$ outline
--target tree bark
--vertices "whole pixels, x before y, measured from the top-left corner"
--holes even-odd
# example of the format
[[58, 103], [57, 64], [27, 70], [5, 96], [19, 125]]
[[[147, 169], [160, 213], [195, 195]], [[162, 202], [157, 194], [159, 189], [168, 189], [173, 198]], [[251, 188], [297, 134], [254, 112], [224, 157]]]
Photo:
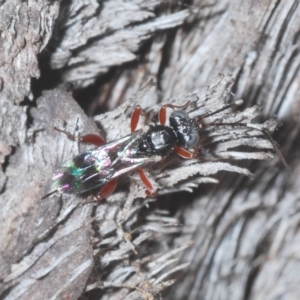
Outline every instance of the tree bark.
[[[299, 45], [300, 14], [299, 1], [250, 1], [208, 0], [185, 3], [152, 1], [49, 1], [27, 1], [0, 1], [0, 101], [1, 105], [0, 122], [0, 192], [1, 219], [0, 226], [0, 298], [6, 299], [152, 299], [161, 295], [167, 299], [298, 299], [300, 282], [298, 257], [300, 216], [297, 201], [299, 197], [299, 114], [300, 100]], [[158, 188], [158, 198], [148, 198], [134, 174], [121, 181], [118, 190], [106, 200], [97, 205], [89, 194], [84, 197], [54, 194], [41, 201], [43, 196], [53, 190], [51, 176], [60, 163], [89, 147], [70, 140], [71, 135], [100, 134], [109, 142], [129, 134], [130, 114], [136, 103], [156, 114], [162, 103], [184, 104], [188, 99], [197, 106], [193, 114], [199, 115], [216, 110], [237, 99], [245, 99], [241, 111], [220, 112], [222, 121], [250, 123], [257, 113], [257, 108], [245, 109], [257, 104], [261, 107], [260, 122], [276, 116], [283, 125], [274, 135], [292, 171], [290, 176], [276, 155], [273, 160], [249, 162], [249, 158], [264, 160], [270, 157], [271, 144], [253, 129], [217, 128], [203, 137], [213, 143], [202, 144], [197, 162], [184, 164], [172, 158], [163, 165], [149, 171]], [[276, 122], [269, 122], [259, 127], [271, 131], [276, 127]], [[151, 77], [157, 84], [151, 88], [151, 82], [142, 89]], [[250, 155], [243, 146], [256, 148]], [[255, 175], [252, 181], [248, 176], [249, 170]], [[218, 118], [213, 116], [209, 122], [218, 122]]]

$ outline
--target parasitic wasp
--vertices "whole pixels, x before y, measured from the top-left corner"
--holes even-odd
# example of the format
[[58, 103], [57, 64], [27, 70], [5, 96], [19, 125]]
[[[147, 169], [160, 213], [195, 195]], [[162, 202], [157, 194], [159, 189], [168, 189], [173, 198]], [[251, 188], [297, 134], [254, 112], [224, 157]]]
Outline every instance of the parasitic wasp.
[[[100, 137], [92, 134], [86, 135], [81, 137], [80, 141], [98, 146], [96, 149], [86, 151], [77, 155], [70, 160], [64, 163], [54, 174], [52, 178], [58, 188], [41, 199], [43, 199], [51, 195], [56, 192], [61, 192], [71, 194], [80, 194], [98, 189], [100, 199], [108, 197], [116, 188], [118, 179], [136, 170], [140, 178], [146, 189], [148, 195], [155, 195], [156, 191], [150, 181], [143, 168], [160, 162], [164, 160], [174, 152], [183, 158], [188, 159], [196, 158], [199, 150], [201, 133], [202, 129], [211, 126], [237, 126], [257, 129], [263, 133], [271, 143], [274, 149], [287, 169], [289, 169], [282, 155], [275, 142], [266, 130], [260, 129], [244, 123], [228, 123], [216, 122], [207, 124], [204, 120], [209, 117], [225, 110], [235, 108], [241, 105], [244, 101], [240, 100], [212, 112], [204, 114], [198, 117], [191, 118], [185, 110], [190, 104], [189, 100], [184, 106], [176, 106], [172, 104], [166, 104], [161, 107], [158, 114], [158, 124], [151, 125], [147, 125], [145, 129], [137, 129], [137, 125], [143, 112], [142, 108], [138, 106], [135, 108], [131, 116], [131, 134], [121, 138], [113, 142], [105, 144], [104, 140]], [[169, 118], [169, 122], [166, 126], [167, 117], [166, 113], [167, 108], [174, 109]]]

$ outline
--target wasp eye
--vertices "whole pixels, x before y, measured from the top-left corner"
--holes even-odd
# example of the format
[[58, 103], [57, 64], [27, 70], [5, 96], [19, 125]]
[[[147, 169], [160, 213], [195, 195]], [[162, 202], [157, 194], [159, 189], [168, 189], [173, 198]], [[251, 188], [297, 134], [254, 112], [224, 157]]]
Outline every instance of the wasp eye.
[[183, 120], [188, 120], [190, 119], [188, 113], [184, 111], [179, 110], [177, 111], [173, 111], [170, 116], [170, 118], [172, 118], [178, 120], [177, 123], [180, 119]]
[[200, 140], [198, 131], [193, 121], [189, 116], [188, 113], [184, 111], [179, 110], [177, 111], [173, 111], [171, 114], [169, 119], [171, 127], [174, 128], [175, 132], [176, 132], [178, 141], [177, 143], [180, 147], [189, 148], [193, 148], [198, 145], [199, 140]]
[[188, 148], [193, 148], [198, 145], [199, 139], [199, 134], [197, 130], [193, 130], [186, 136], [185, 143], [185, 147]]

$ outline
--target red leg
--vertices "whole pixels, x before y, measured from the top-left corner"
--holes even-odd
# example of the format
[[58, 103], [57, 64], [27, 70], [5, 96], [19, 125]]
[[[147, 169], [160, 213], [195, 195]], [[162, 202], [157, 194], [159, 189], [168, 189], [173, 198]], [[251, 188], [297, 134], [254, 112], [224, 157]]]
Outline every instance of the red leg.
[[105, 184], [99, 193], [99, 195], [101, 198], [102, 199], [106, 198], [111, 195], [114, 191], [117, 185], [117, 181], [118, 180], [114, 179], [109, 182]]
[[175, 145], [174, 150], [179, 156], [180, 156], [186, 159], [190, 159], [195, 158], [198, 154], [198, 147], [194, 149], [194, 152], [193, 153], [183, 148], [176, 146]]
[[138, 105], [137, 105], [133, 112], [131, 116], [131, 132], [134, 132], [135, 131], [139, 121], [139, 118], [142, 113], [142, 108]]
[[146, 191], [147, 195], [151, 196], [155, 196], [156, 194], [156, 192], [153, 187], [148, 177], [145, 173], [141, 168], [138, 168], [137, 170], [139, 174], [141, 180], [145, 186], [146, 187]]
[[166, 121], [166, 109], [169, 108], [175, 109], [173, 108], [185, 109], [189, 106], [190, 102], [189, 100], [187, 103], [182, 106], [176, 106], [172, 104], [166, 104], [162, 106], [159, 112], [159, 120], [161, 125], [165, 125]]
[[79, 137], [79, 141], [82, 142], [95, 145], [97, 146], [101, 146], [105, 144], [105, 141], [101, 136], [93, 134], [86, 134], [88, 135], [81, 136]]
[[78, 138], [72, 134], [70, 133], [55, 127], [54, 127], [57, 131], [61, 132], [67, 135], [70, 140], [75, 141], [80, 140], [78, 141], [82, 142], [95, 145], [98, 146], [104, 145], [105, 143], [105, 141], [101, 136], [93, 134], [89, 134], [81, 136]]

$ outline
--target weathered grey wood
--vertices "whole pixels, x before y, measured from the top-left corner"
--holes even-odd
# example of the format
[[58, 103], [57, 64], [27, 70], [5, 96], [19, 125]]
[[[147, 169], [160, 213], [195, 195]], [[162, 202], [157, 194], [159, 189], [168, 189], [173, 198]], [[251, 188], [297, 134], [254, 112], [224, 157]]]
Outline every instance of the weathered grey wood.
[[[195, 1], [192, 6], [168, 5], [159, 1], [104, 1], [101, 5], [96, 1], [74, 1], [60, 2], [42, 2], [2, 1], [0, 5], [1, 46], [0, 57], [0, 105], [0, 158], [5, 167], [0, 176], [1, 199], [0, 252], [1, 298], [6, 299], [76, 299], [80, 296], [92, 299], [148, 299], [161, 293], [167, 299], [298, 299], [299, 273], [298, 250], [299, 146], [299, 42], [300, 14], [299, 1], [228, 1]], [[232, 99], [244, 99], [247, 107], [260, 103], [264, 120], [277, 115], [284, 125], [276, 135], [293, 173], [290, 178], [277, 159], [253, 164], [235, 161], [225, 165], [219, 157], [237, 159], [252, 156], [227, 147], [253, 144], [257, 148], [254, 157], [264, 159], [271, 155], [261, 150], [271, 146], [262, 139], [253, 140], [254, 131], [242, 132], [243, 139], [234, 140], [235, 131], [216, 130], [216, 140], [223, 134], [230, 138], [213, 149], [218, 158], [211, 161], [212, 148], [202, 148], [200, 165], [170, 166], [160, 175], [149, 169], [153, 177], [171, 175], [157, 180], [161, 193], [170, 195], [159, 200], [164, 210], [154, 209], [137, 180], [124, 181], [124, 187], [98, 206], [78, 197], [54, 195], [42, 201], [40, 197], [51, 190], [51, 175], [56, 166], [79, 151], [78, 144], [69, 140], [65, 134], [55, 130], [54, 126], [76, 134], [95, 132], [101, 133], [69, 95], [61, 89], [46, 92], [37, 101], [30, 89], [30, 80], [46, 70], [38, 68], [37, 56], [46, 46], [51, 67], [61, 71], [63, 83], [73, 83], [75, 88], [91, 86], [99, 75], [107, 73], [111, 67], [122, 66], [109, 80], [99, 84], [99, 96], [88, 109], [91, 113], [103, 103], [111, 109], [125, 103], [114, 112], [94, 117], [110, 141], [126, 133], [130, 110], [137, 100], [143, 107], [157, 108], [160, 101], [184, 102], [188, 97], [198, 96], [201, 101], [215, 97], [220, 100], [206, 108], [212, 110], [229, 98], [230, 77], [217, 77], [219, 73], [231, 73], [235, 81]], [[245, 166], [255, 173], [254, 180], [223, 171], [218, 177], [220, 183], [194, 189], [202, 182], [217, 182], [212, 174], [222, 169], [233, 170], [247, 174]], [[158, 84], [143, 96], [132, 97], [152, 77]], [[19, 105], [27, 95], [36, 103], [36, 108]], [[185, 179], [199, 169], [198, 173], [211, 176]], [[153, 37], [149, 46], [138, 52], [144, 42]], [[126, 68], [128, 61], [136, 61], [136, 68]], [[257, 112], [245, 111], [250, 121]], [[171, 193], [179, 190], [194, 191], [187, 194]], [[168, 208], [176, 214], [168, 216]], [[272, 124], [267, 123], [267, 128], [274, 129]], [[210, 83], [210, 88], [200, 88]], [[144, 209], [149, 201], [150, 209]], [[170, 34], [169, 28], [177, 29]]]
[[[13, 147], [20, 143], [24, 143], [26, 138], [26, 125], [27, 119], [26, 112], [27, 108], [19, 105], [26, 97], [33, 98], [30, 87], [31, 79], [39, 77], [40, 73], [37, 56], [44, 48], [47, 44], [51, 36], [54, 23], [59, 10], [58, 1], [36, 1], [33, 5], [21, 1], [13, 0], [11, 1], [1, 1], [0, 6], [0, 78], [0, 104], [1, 108], [0, 119], [0, 163], [3, 164], [5, 157], [11, 153]], [[0, 170], [0, 190], [2, 190], [6, 180], [6, 175]]]
[[33, 109], [31, 113], [34, 120], [31, 139], [16, 148], [15, 152], [6, 169], [7, 182], [5, 187], [5, 191], [1, 196], [2, 205], [1, 240], [1, 264], [2, 290], [14, 286], [6, 297], [8, 299], [36, 299], [41, 298], [52, 299], [59, 299], [65, 294], [74, 299], [79, 297], [84, 287], [92, 266], [91, 221], [90, 217], [92, 208], [90, 204], [83, 207], [78, 206], [78, 201], [61, 202], [59, 197], [42, 201], [41, 196], [46, 192], [44, 187], [49, 180], [53, 171], [60, 161], [69, 157], [74, 150], [74, 143], [64, 144], [56, 139], [57, 133], [53, 126], [58, 126], [62, 120], [69, 119], [74, 120], [68, 123], [66, 130], [70, 130], [81, 123], [88, 130], [96, 130], [95, 124], [90, 120], [81, 121], [84, 114], [81, 109], [73, 105], [73, 99], [63, 91], [47, 92], [37, 103], [37, 109]]

